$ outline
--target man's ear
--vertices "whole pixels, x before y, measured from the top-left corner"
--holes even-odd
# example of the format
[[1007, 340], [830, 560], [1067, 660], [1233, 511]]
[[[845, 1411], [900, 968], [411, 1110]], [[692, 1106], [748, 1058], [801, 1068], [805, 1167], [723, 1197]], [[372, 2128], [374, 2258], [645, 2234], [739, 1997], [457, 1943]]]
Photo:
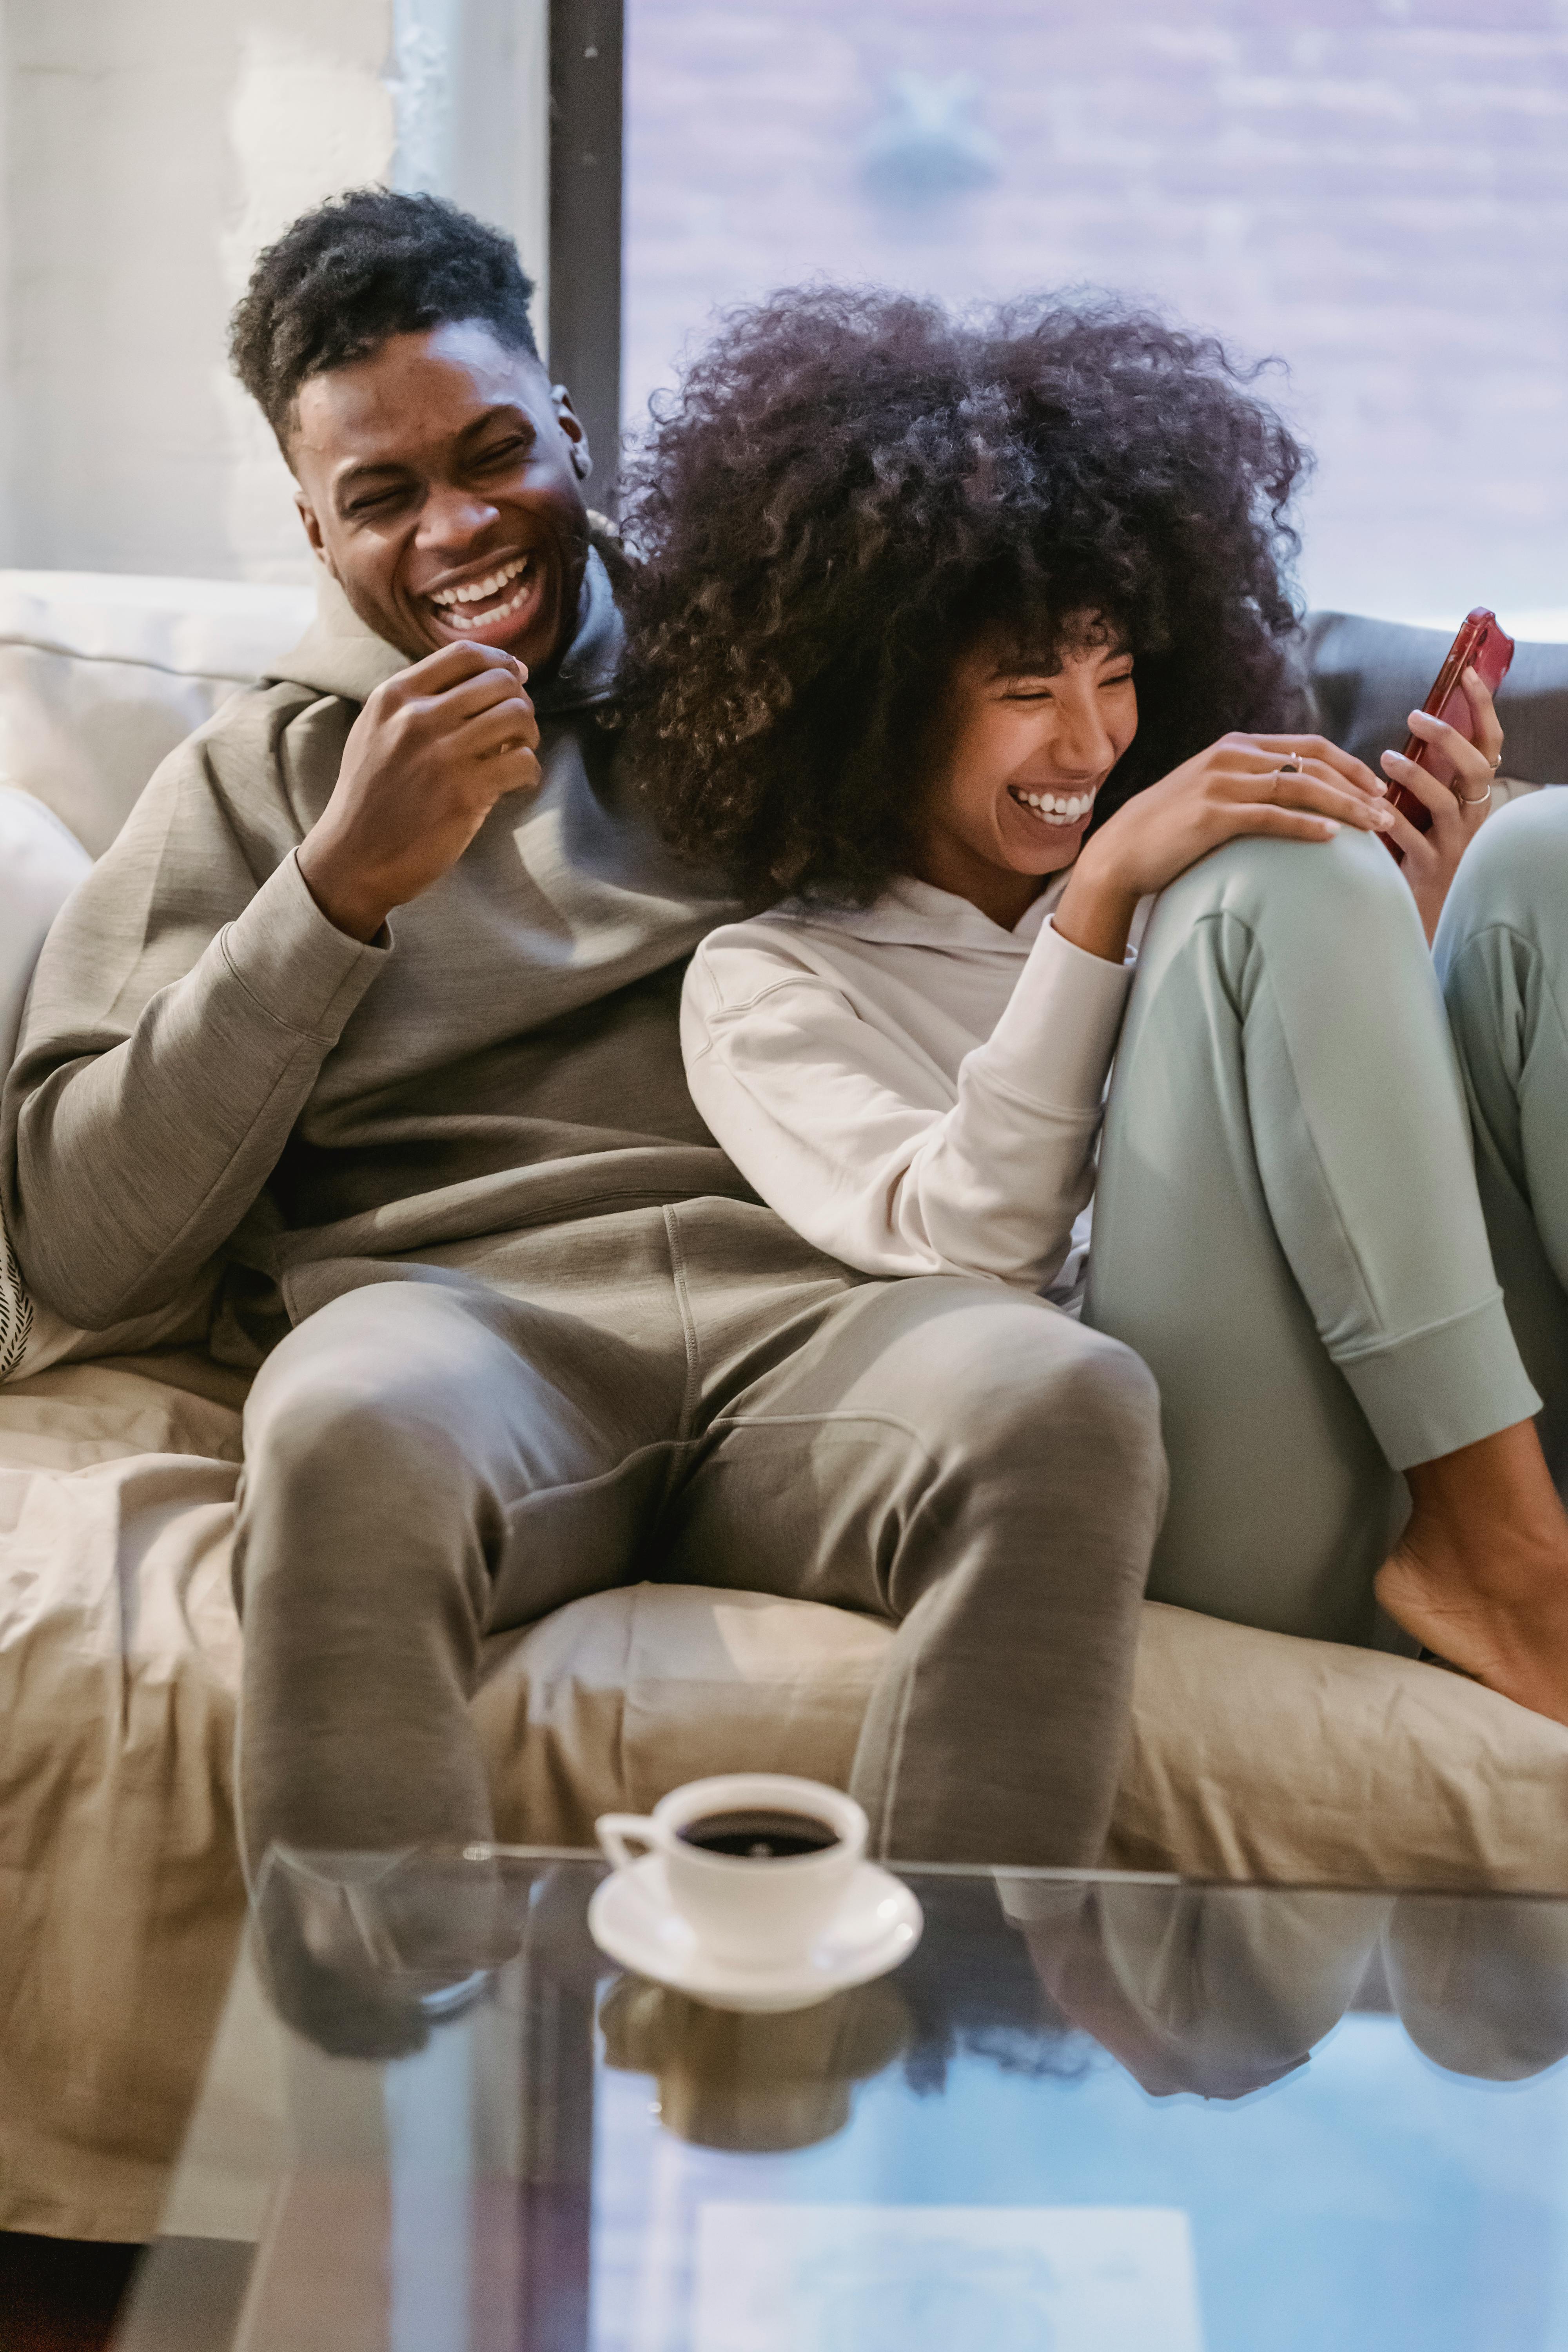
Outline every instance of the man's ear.
[[296, 485], [293, 495], [306, 535], [314, 554], [334, 578], [338, 577], [335, 566], [328, 551], [316, 512], [310, 503], [302, 488]]
[[569, 453], [574, 470], [579, 481], [586, 480], [593, 472], [593, 462], [584, 429], [574, 408], [569, 393], [563, 384], [552, 385], [552, 407], [558, 425], [569, 445]]

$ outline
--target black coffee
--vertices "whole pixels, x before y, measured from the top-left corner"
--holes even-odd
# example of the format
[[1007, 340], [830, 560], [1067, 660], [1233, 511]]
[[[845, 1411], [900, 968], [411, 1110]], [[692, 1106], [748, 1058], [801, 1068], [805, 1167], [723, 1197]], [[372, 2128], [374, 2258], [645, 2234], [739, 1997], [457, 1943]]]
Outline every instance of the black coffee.
[[805, 1814], [761, 1809], [721, 1812], [700, 1817], [679, 1830], [680, 1841], [704, 1851], [740, 1858], [763, 1860], [789, 1858], [825, 1851], [839, 1843], [837, 1832], [822, 1821]]

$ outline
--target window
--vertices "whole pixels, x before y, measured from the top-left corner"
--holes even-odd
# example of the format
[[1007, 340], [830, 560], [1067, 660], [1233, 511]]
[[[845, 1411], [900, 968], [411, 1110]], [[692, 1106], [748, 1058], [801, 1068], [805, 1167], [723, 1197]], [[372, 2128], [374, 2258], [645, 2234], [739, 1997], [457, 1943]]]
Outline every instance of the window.
[[1289, 366], [1265, 385], [1318, 453], [1319, 471], [1302, 503], [1302, 588], [1310, 603], [1446, 625], [1479, 600], [1522, 634], [1568, 635], [1568, 10], [1546, 0], [626, 0], [621, 418], [632, 430], [721, 307], [812, 276], [882, 280], [956, 302], [1088, 282], [1152, 300], [1254, 357], [1278, 353]]

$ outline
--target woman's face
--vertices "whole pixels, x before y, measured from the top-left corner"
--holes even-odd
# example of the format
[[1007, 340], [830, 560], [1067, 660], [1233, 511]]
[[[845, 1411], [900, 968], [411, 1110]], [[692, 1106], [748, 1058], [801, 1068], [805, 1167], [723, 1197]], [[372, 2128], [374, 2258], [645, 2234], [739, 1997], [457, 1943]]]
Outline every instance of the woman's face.
[[1081, 845], [1099, 791], [1133, 739], [1138, 723], [1131, 655], [1116, 644], [1082, 643], [1049, 674], [1024, 668], [995, 637], [978, 644], [953, 667], [937, 728], [937, 756], [916, 870], [921, 877], [969, 898], [999, 919], [1016, 922], [1047, 876], [1072, 863]]

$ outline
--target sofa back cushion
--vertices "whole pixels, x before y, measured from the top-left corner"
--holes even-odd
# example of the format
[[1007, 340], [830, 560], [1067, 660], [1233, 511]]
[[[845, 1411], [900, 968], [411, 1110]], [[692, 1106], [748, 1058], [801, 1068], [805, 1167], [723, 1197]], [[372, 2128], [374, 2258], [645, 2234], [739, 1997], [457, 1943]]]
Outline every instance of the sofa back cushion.
[[95, 858], [110, 845], [158, 763], [240, 685], [264, 673], [300, 635], [314, 614], [314, 589], [140, 576], [0, 570], [0, 780], [43, 801]]
[[[94, 857], [107, 848], [158, 762], [240, 685], [266, 673], [300, 636], [314, 614], [314, 588], [126, 575], [0, 571], [0, 780], [43, 801]], [[1310, 615], [1303, 645], [1322, 731], [1374, 766], [1381, 750], [1403, 745], [1407, 711], [1425, 698], [1448, 641], [1443, 633], [1334, 613]], [[1568, 782], [1568, 645], [1521, 645], [1499, 701], [1508, 734], [1505, 773], [1535, 783]]]
[[[1306, 653], [1321, 731], [1377, 771], [1378, 754], [1386, 748], [1404, 749], [1409, 711], [1423, 705], [1452, 640], [1448, 633], [1327, 612], [1310, 614], [1306, 626]], [[1568, 644], [1521, 644], [1498, 698], [1499, 714], [1506, 733], [1502, 766], [1507, 777], [1540, 785], [1568, 782]]]

